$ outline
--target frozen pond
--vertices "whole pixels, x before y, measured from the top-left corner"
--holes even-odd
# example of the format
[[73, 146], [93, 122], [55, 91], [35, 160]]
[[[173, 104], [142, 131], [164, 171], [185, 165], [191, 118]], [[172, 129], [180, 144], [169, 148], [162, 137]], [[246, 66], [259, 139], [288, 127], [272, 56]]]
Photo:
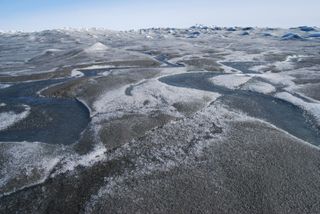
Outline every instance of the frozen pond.
[[18, 142], [22, 141], [35, 142], [42, 142], [52, 144], [72, 144], [78, 140], [81, 132], [85, 129], [90, 120], [88, 111], [85, 106], [78, 101], [74, 99], [51, 98], [41, 97], [36, 92], [50, 85], [64, 81], [65, 80], [43, 80], [45, 81], [40, 81], [25, 83], [19, 83], [7, 88], [0, 90], [0, 97], [1, 103], [5, 103], [5, 106], [0, 107], [0, 112], [5, 113], [10, 111], [16, 113], [21, 113], [22, 109], [22, 106], [27, 106], [30, 108], [30, 112], [27, 117], [3, 130], [0, 131], [0, 142]]

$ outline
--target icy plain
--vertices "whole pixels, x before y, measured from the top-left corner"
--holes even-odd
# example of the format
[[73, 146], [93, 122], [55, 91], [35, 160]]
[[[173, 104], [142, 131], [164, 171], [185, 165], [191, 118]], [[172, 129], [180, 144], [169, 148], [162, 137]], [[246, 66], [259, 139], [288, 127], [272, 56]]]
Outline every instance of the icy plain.
[[199, 25], [187, 29], [157, 28], [120, 32], [101, 29], [83, 29], [55, 30], [27, 33], [22, 32], [0, 33], [0, 213], [320, 213], [320, 49], [319, 28], [306, 26], [288, 29], [256, 28], [232, 28], [208, 27]]

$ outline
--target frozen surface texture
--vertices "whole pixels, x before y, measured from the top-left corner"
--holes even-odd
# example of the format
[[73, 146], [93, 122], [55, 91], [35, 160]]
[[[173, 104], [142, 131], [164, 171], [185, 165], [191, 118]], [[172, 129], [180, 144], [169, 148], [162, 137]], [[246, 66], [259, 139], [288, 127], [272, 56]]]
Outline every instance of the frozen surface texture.
[[[163, 28], [143, 29], [136, 31], [119, 32], [100, 29], [76, 30], [56, 30], [28, 33], [0, 33], [0, 213], [271, 213], [320, 213], [320, 94], [320, 51], [319, 28], [304, 26], [288, 29], [255, 28], [247, 27], [221, 28], [198, 25], [187, 29]], [[27, 140], [34, 136], [42, 140]]]

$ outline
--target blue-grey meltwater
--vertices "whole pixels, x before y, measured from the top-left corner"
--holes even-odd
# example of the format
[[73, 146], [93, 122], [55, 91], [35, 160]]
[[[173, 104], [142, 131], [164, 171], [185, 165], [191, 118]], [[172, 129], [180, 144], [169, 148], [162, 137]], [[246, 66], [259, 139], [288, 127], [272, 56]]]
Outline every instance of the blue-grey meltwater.
[[81, 133], [86, 127], [90, 120], [89, 112], [84, 105], [75, 99], [61, 98], [42, 97], [37, 94], [38, 91], [53, 84], [56, 84], [65, 80], [45, 80], [43, 81], [39, 81], [14, 84], [10, 87], [0, 90], [0, 98], [1, 102], [7, 105], [0, 107], [0, 111], [3, 112], [13, 111], [16, 113], [22, 112], [22, 106], [29, 106], [30, 110], [30, 113], [27, 117], [16, 123], [6, 129], [0, 131], [0, 142], [18, 142], [22, 141], [35, 142], [42, 142], [52, 144], [63, 144], [65, 145], [75, 143], [79, 138]]

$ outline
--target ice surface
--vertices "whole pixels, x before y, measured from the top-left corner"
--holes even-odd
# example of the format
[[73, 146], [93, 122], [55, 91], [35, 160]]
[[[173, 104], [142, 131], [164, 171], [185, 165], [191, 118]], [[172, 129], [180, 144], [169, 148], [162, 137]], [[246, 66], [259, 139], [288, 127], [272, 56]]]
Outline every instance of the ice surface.
[[114, 114], [118, 112], [145, 113], [149, 113], [153, 111], [158, 110], [177, 116], [179, 115], [176, 111], [174, 107], [172, 107], [173, 104], [179, 102], [188, 102], [192, 100], [194, 102], [202, 102], [209, 103], [216, 99], [220, 95], [216, 93], [206, 92], [190, 89], [184, 89], [176, 87], [169, 86], [165, 84], [160, 82], [156, 79], [152, 79], [154, 80], [149, 80], [135, 86], [132, 91], [132, 96], [127, 96], [124, 91], [130, 86], [126, 86], [106, 93], [99, 98], [99, 100], [94, 103], [94, 111], [98, 113], [105, 113]]
[[259, 74], [252, 74], [252, 76], [261, 78], [270, 83], [274, 85], [277, 85], [283, 87], [290, 87], [295, 85], [295, 83], [293, 81], [295, 78], [291, 76], [282, 73], [278, 73], [266, 72], [267, 73]]
[[[261, 207], [261, 200], [254, 204], [250, 193], [264, 194], [263, 187], [271, 184], [266, 197], [276, 210], [294, 207], [305, 211], [317, 207], [318, 193], [312, 194], [308, 200], [294, 191], [310, 192], [314, 186], [319, 186], [319, 180], [310, 178], [318, 177], [319, 170], [310, 166], [319, 164], [317, 148], [305, 145], [302, 141], [267, 123], [244, 114], [221, 104], [220, 94], [170, 86], [158, 81], [159, 76], [206, 70], [201, 60], [208, 59], [213, 64], [212, 75], [219, 75], [211, 79], [213, 84], [237, 90], [249, 90], [259, 93], [238, 92], [258, 96], [275, 96], [298, 106], [319, 120], [319, 102], [293, 92], [298, 88], [297, 84], [319, 84], [319, 52], [317, 39], [307, 39], [302, 42], [281, 42], [281, 36], [287, 33], [288, 29], [232, 28], [211, 27], [198, 25], [188, 29], [162, 28], [143, 29], [138, 31], [116, 32], [101, 29], [59, 30], [28, 33], [18, 32], [0, 35], [1, 52], [0, 63], [0, 77], [5, 85], [9, 82], [3, 74], [17, 75], [55, 71], [50, 74], [40, 75], [36, 78], [71, 78], [55, 90], [58, 95], [75, 98], [84, 103], [90, 98], [91, 120], [78, 142], [70, 146], [55, 146], [34, 142], [0, 143], [0, 194], [16, 193], [1, 199], [0, 212], [9, 207], [38, 212], [50, 209], [46, 199], [57, 203], [51, 208], [53, 212], [59, 209], [72, 212], [103, 210], [110, 204], [115, 206], [139, 203], [147, 204], [149, 198], [160, 197], [161, 204], [153, 203], [148, 211], [153, 212], [156, 206], [171, 207], [171, 202], [205, 206], [207, 210], [215, 210], [205, 205], [215, 200], [211, 197], [230, 201], [227, 207], [240, 204], [236, 211], [246, 213], [248, 207]], [[162, 113], [171, 119], [156, 127], [152, 127], [138, 136], [121, 143], [116, 139], [111, 150], [101, 136], [104, 127], [110, 123], [139, 115], [144, 118], [155, 117]], [[30, 108], [20, 113], [8, 110], [9, 102], [1, 101], [0, 130], [13, 124], [28, 116]], [[244, 74], [239, 70], [223, 65], [223, 61], [259, 65], [252, 68], [259, 73]], [[297, 39], [306, 38], [312, 34], [296, 28], [283, 39]], [[193, 62], [191, 66], [175, 68], [170, 68], [174, 63]], [[210, 194], [206, 192], [211, 181], [217, 186]], [[90, 70], [102, 69], [98, 76], [89, 76]], [[186, 107], [195, 107], [188, 115], [182, 110]], [[291, 181], [294, 185], [293, 189], [283, 189]], [[310, 202], [311, 206], [305, 206], [298, 201]], [[303, 157], [295, 165], [298, 153]], [[250, 32], [250, 36], [241, 36], [244, 31]], [[296, 177], [297, 173], [302, 175], [298, 183]], [[315, 155], [305, 153], [309, 148]], [[156, 68], [155, 76], [148, 76]], [[160, 193], [155, 190], [158, 184], [161, 189]], [[281, 205], [273, 204], [280, 198]], [[157, 56], [166, 56], [162, 62]], [[27, 82], [28, 77], [18, 77]], [[124, 136], [128, 125], [124, 124]], [[286, 175], [295, 175], [293, 180]], [[50, 182], [44, 182], [50, 175]], [[295, 196], [288, 199], [288, 193]], [[279, 182], [284, 185], [277, 189]], [[19, 82], [18, 78], [9, 77]], [[87, 135], [88, 130], [94, 132]]]
[[232, 43], [227, 46], [225, 51], [227, 54], [222, 62], [224, 61], [229, 62], [247, 62], [262, 61], [263, 57], [263, 54], [261, 53], [249, 53], [249, 54], [244, 51], [231, 51], [227, 49], [232, 48], [235, 44], [236, 43]]
[[[129, 155], [127, 153], [144, 151], [145, 147], [148, 147], [148, 153], [141, 155], [136, 155], [134, 161], [135, 170], [131, 171], [127, 171], [118, 176], [114, 176], [106, 178], [105, 183], [96, 194], [92, 195], [91, 199], [88, 201], [86, 209], [87, 213], [92, 212], [91, 208], [100, 200], [107, 196], [116, 195], [126, 182], [132, 178], [142, 178], [153, 173], [168, 172], [173, 169], [182, 165], [193, 165], [197, 159], [202, 157], [207, 149], [213, 142], [213, 140], [219, 140], [224, 139], [228, 132], [220, 134], [212, 134], [212, 123], [222, 126], [227, 128], [229, 121], [245, 121], [253, 119], [239, 112], [231, 111], [221, 104], [217, 103], [202, 111], [196, 113], [192, 118], [188, 118], [167, 124], [161, 129], [148, 133], [146, 137], [141, 139], [137, 142], [133, 142], [117, 150], [116, 155], [111, 158], [116, 158]], [[197, 140], [186, 153], [186, 147], [191, 140], [196, 138]]]
[[89, 47], [85, 49], [85, 52], [89, 53], [93, 53], [107, 51], [109, 48], [105, 45], [100, 42], [99, 42], [97, 43], [96, 43]]
[[302, 31], [308, 32], [313, 31], [315, 31], [315, 28], [307, 26], [301, 26], [298, 28]]
[[293, 33], [286, 33], [288, 34], [284, 34], [281, 38], [283, 40], [302, 40], [303, 39], [300, 35]]
[[1, 84], [0, 82], [0, 89], [2, 89], [7, 88], [11, 86], [10, 84]]
[[268, 37], [274, 36], [272, 34], [264, 32], [265, 33], [260, 34], [263, 36]]
[[80, 69], [82, 70], [87, 70], [102, 69], [107, 69], [114, 68], [117, 66], [111, 65], [91, 65], [93, 66], [90, 66], [86, 67]]
[[248, 32], [243, 32], [239, 34], [242, 36], [250, 35], [250, 33]]
[[63, 148], [57, 148], [54, 146], [40, 143], [36, 142], [14, 142], [10, 143], [1, 143], [0, 146], [1, 149], [0, 154], [1, 165], [0, 172], [0, 195], [10, 194], [10, 193], [28, 186], [43, 182], [49, 175], [51, 171], [54, 167], [60, 160], [64, 155]]
[[74, 69], [73, 71], [72, 69], [71, 76], [72, 77], [81, 77], [85, 75], [80, 71], [78, 69]]
[[79, 155], [75, 154], [71, 155], [70, 156], [63, 159], [60, 164], [62, 166], [51, 176], [57, 176], [57, 175], [75, 170], [75, 168], [79, 166], [84, 167], [88, 167], [92, 166], [98, 162], [106, 159], [108, 158], [104, 155], [107, 150], [106, 149], [103, 145], [96, 145], [92, 151], [87, 154], [83, 155]]
[[309, 34], [308, 37], [313, 38], [320, 38], [320, 32], [316, 32], [316, 33]]
[[274, 70], [281, 72], [291, 70], [295, 68], [295, 62], [302, 60], [305, 56], [303, 55], [288, 55], [285, 60], [269, 63], [262, 65], [255, 66], [251, 68], [251, 70], [262, 73], [267, 70], [268, 71], [273, 69]]
[[20, 113], [16, 113], [12, 111], [5, 112], [1, 112], [0, 115], [0, 130], [4, 130], [24, 119], [29, 115], [30, 111], [30, 107], [25, 105], [24, 104], [25, 109], [26, 110]]
[[314, 103], [307, 102], [287, 92], [280, 92], [275, 95], [275, 97], [282, 99], [291, 103], [303, 109], [310, 114], [315, 118], [319, 126], [320, 124], [320, 102]]
[[243, 84], [250, 80], [252, 77], [247, 75], [241, 74], [230, 74], [226, 75], [222, 75], [211, 78], [210, 80], [213, 84], [226, 87], [231, 89], [235, 89], [239, 87]]
[[272, 85], [264, 82], [258, 81], [252, 81], [254, 82], [249, 81], [240, 88], [243, 90], [247, 90], [256, 92], [266, 94], [268, 94], [276, 91], [276, 88]]

